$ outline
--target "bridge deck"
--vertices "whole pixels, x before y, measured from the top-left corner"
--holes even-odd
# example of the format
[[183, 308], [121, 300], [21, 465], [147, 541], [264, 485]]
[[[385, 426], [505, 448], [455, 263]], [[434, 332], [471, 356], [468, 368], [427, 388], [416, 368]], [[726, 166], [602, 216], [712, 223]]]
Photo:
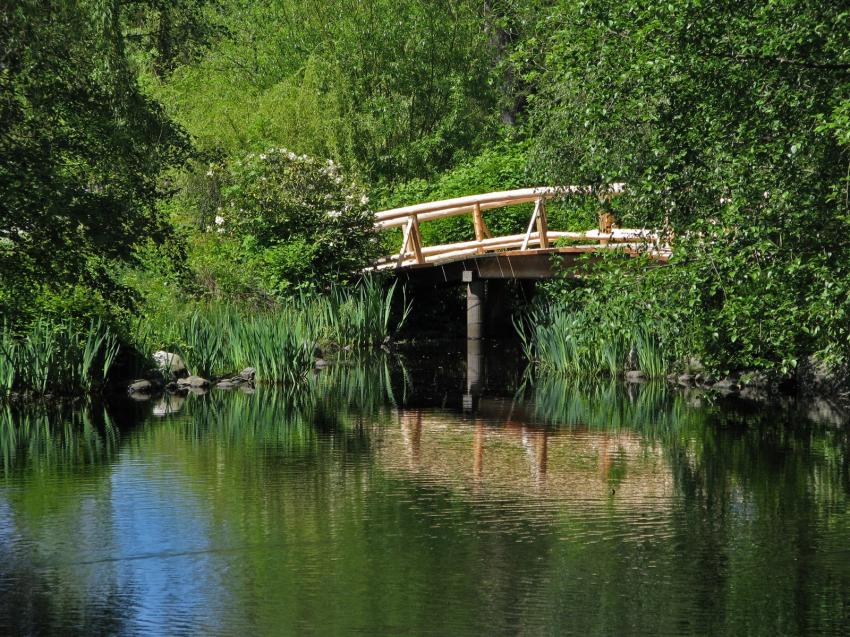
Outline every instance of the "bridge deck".
[[[579, 246], [542, 249], [532, 249], [485, 253], [450, 258], [439, 261], [422, 264], [410, 264], [394, 270], [397, 275], [406, 280], [439, 283], [451, 283], [468, 282], [470, 275], [464, 273], [471, 272], [473, 277], [479, 279], [523, 279], [540, 280], [554, 277], [559, 272], [570, 271], [574, 276], [579, 276], [584, 268], [596, 260], [592, 257], [579, 261], [579, 257], [598, 252], [598, 247]], [[634, 251], [626, 251], [625, 254], [634, 255]]]

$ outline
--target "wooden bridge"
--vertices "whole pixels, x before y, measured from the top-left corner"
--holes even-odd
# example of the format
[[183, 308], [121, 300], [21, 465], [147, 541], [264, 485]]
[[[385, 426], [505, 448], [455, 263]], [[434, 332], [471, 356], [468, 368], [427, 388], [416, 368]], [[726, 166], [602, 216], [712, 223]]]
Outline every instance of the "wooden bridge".
[[[383, 231], [398, 228], [403, 230], [399, 252], [382, 258], [371, 269], [391, 270], [405, 279], [429, 280], [435, 283], [467, 283], [467, 334], [469, 338], [480, 338], [485, 297], [485, 281], [504, 279], [545, 279], [578, 264], [579, 256], [614, 250], [629, 256], [644, 254], [661, 261], [668, 259], [670, 248], [660, 240], [659, 233], [645, 229], [625, 229], [617, 227], [612, 215], [604, 210], [606, 202], [624, 192], [624, 184], [614, 184], [603, 190], [582, 186], [528, 188], [468, 196], [401, 207], [376, 213], [376, 230]], [[547, 214], [547, 200], [570, 195], [596, 195], [601, 205], [598, 227], [579, 232], [551, 229]], [[472, 222], [473, 240], [433, 246], [424, 245], [420, 225], [425, 222], [468, 214]], [[485, 213], [501, 208], [530, 203], [534, 205], [525, 233], [494, 237], [485, 220]]]
[[[403, 228], [400, 252], [382, 258], [374, 265], [377, 270], [393, 269], [398, 273], [421, 274], [436, 270], [448, 281], [460, 272], [471, 270], [480, 274], [481, 278], [546, 278], [553, 275], [551, 256], [578, 255], [616, 249], [628, 255], [645, 254], [664, 261], [669, 254], [669, 248], [661, 243], [657, 233], [644, 229], [618, 229], [610, 213], [599, 213], [599, 227], [578, 232], [553, 230], [549, 226], [546, 204], [548, 200], [570, 194], [593, 194], [603, 201], [622, 194], [624, 184], [615, 184], [602, 191], [583, 186], [529, 188], [468, 196], [401, 207], [376, 213], [376, 230]], [[423, 222], [470, 214], [475, 239], [469, 241], [433, 246], [424, 246], [420, 227]], [[485, 221], [485, 213], [501, 208], [534, 202], [533, 210], [525, 233], [495, 237]], [[461, 267], [445, 267], [460, 263]]]

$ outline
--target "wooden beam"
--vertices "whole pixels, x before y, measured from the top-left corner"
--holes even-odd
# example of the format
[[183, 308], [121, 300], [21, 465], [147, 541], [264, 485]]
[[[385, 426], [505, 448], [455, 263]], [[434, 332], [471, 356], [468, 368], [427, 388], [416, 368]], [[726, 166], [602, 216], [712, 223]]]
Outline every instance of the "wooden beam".
[[[475, 204], [470, 205], [444, 209], [439, 211], [423, 213], [416, 213], [420, 222], [443, 218], [468, 214], [474, 212]], [[482, 211], [534, 202], [538, 197], [533, 196], [525, 198], [508, 200], [509, 201], [498, 201], [478, 204]], [[406, 223], [407, 217], [396, 217], [383, 220], [380, 219], [375, 222], [375, 229], [382, 230], [402, 226]]]
[[[479, 203], [474, 204], [473, 218], [474, 232], [476, 241], [479, 243], [485, 239], [484, 226], [484, 220], [483, 222], [481, 207]], [[483, 253], [485, 248], [479, 247], [477, 252]]]
[[400, 252], [397, 257], [397, 267], [401, 267], [407, 252], [407, 247], [415, 221], [415, 215], [409, 216], [409, 218], [404, 230]]

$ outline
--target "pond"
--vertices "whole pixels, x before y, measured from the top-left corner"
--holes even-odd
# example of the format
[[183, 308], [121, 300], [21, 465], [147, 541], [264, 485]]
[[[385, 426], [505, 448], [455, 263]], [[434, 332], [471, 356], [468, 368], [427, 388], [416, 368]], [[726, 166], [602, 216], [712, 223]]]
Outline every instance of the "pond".
[[850, 625], [850, 459], [847, 429], [835, 413], [790, 401], [768, 405], [725, 400], [650, 384], [525, 382], [515, 353], [500, 348], [466, 352], [449, 347], [330, 368], [311, 380], [308, 392], [259, 386], [255, 393], [217, 391], [168, 400], [91, 406], [73, 411], [0, 407], [0, 634], [160, 635], [341, 634], [383, 635], [846, 634]]

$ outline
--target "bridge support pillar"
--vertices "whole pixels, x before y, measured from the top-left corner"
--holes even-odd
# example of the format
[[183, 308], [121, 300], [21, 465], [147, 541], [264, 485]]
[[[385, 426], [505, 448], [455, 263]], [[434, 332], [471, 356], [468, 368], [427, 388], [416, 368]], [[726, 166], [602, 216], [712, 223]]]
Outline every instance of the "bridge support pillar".
[[483, 335], [484, 312], [485, 306], [485, 282], [480, 279], [473, 279], [471, 270], [464, 273], [464, 280], [467, 281], [467, 339], [481, 339]]

